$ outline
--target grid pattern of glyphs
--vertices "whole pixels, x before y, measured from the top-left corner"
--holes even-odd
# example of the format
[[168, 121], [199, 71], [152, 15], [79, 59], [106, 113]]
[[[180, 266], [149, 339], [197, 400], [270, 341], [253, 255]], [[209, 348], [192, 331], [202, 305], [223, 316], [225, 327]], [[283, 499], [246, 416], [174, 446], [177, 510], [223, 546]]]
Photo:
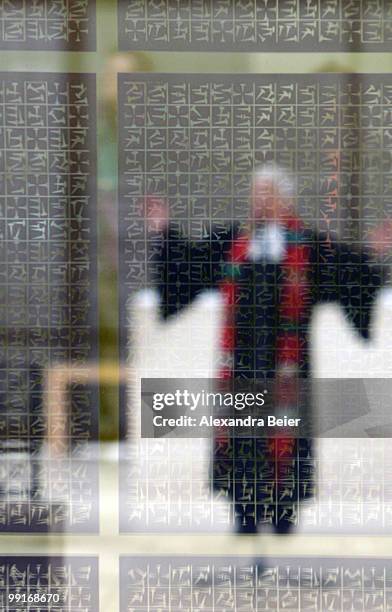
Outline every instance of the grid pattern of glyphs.
[[70, 50], [74, 51], [95, 50], [95, 0], [0, 0], [0, 49], [9, 50], [22, 50], [26, 49], [41, 50], [57, 50], [61, 51]]
[[184, 50], [237, 51], [376, 51], [390, 51], [392, 47], [392, 8], [389, 0], [364, 0], [356, 2], [348, 0], [218, 0], [119, 0], [119, 26], [120, 46], [125, 49], [143, 49], [177, 51]]
[[203, 556], [174, 557], [149, 557], [121, 557], [121, 612], [157, 612], [161, 610], [188, 612], [192, 610], [247, 612], [269, 612], [282, 610], [310, 612], [324, 610], [339, 611], [343, 610], [388, 611], [392, 610], [392, 568], [390, 560], [355, 558], [336, 559], [332, 558], [274, 558], [264, 557], [260, 565], [255, 558]]
[[94, 557], [20, 556], [1, 556], [0, 561], [0, 608], [6, 612], [17, 610], [33, 611], [38, 609], [43, 612], [51, 610], [61, 610], [65, 612], [74, 612], [82, 610], [86, 612], [97, 612], [99, 607], [97, 587], [98, 583], [98, 558]]
[[[96, 431], [98, 410], [96, 390], [75, 383], [71, 386], [65, 414], [62, 402], [51, 403], [46, 387], [47, 377], [52, 367], [83, 364], [97, 355], [96, 329], [97, 323], [95, 245], [95, 78], [87, 75], [1, 73], [0, 78], [0, 181], [1, 185], [0, 208], [2, 262], [0, 285], [2, 310], [0, 322], [1, 344], [0, 372], [1, 384], [0, 442], [3, 456], [0, 503], [0, 529], [5, 531], [24, 530], [34, 531], [88, 529], [97, 522], [97, 512], [93, 497], [97, 482], [97, 469], [91, 459], [88, 443]], [[46, 449], [48, 401], [52, 417], [56, 412], [63, 425], [64, 461], [50, 461], [55, 458]]]

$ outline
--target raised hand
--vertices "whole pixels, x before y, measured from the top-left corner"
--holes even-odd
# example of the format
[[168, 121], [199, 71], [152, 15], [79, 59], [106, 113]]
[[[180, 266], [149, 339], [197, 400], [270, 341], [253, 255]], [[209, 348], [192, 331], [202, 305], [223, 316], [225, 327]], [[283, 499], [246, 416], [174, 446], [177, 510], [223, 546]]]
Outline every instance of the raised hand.
[[144, 201], [144, 205], [145, 217], [148, 228], [149, 231], [156, 232], [165, 230], [169, 222], [169, 216], [168, 205], [163, 197], [150, 195], [152, 196], [145, 196]]
[[366, 240], [368, 246], [377, 256], [382, 256], [388, 253], [392, 252], [392, 219], [386, 219], [378, 225], [367, 233]]

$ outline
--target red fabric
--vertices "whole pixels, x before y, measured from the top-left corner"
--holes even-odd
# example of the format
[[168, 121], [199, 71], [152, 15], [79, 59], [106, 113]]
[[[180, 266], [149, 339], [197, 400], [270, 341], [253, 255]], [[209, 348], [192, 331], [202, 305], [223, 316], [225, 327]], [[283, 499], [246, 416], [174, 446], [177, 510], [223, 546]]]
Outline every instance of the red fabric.
[[[279, 317], [281, 323], [298, 324], [307, 310], [310, 295], [307, 274], [309, 265], [310, 251], [309, 245], [292, 242], [287, 245], [285, 256], [282, 262], [283, 274], [283, 280], [280, 294]], [[220, 287], [224, 300], [225, 305], [224, 324], [220, 344], [221, 351], [226, 355], [225, 364], [220, 371], [219, 377], [229, 378], [228, 363], [232, 362], [232, 354], [235, 348], [235, 317], [237, 286], [234, 277], [224, 279]], [[278, 371], [281, 366], [289, 364], [299, 365], [301, 361], [301, 349], [299, 337], [297, 330], [287, 331], [283, 329], [278, 331], [277, 342], [277, 355], [276, 366]], [[246, 261], [250, 236], [242, 235], [233, 241], [228, 261], [234, 267]], [[301, 232], [303, 228], [301, 220], [294, 218], [286, 220], [286, 226], [288, 230]]]
[[[310, 259], [310, 246], [296, 241], [290, 241], [286, 246], [286, 252], [282, 263], [283, 279], [280, 293], [279, 314], [280, 328], [277, 333], [276, 346], [276, 381], [275, 404], [288, 406], [296, 400], [298, 372], [302, 358], [302, 350], [300, 337], [297, 326], [301, 321], [307, 310], [310, 295], [307, 275]], [[224, 364], [220, 369], [218, 377], [225, 380], [231, 379], [233, 375], [233, 354], [236, 334], [235, 323], [237, 287], [233, 272], [221, 284], [221, 290], [225, 304], [224, 324], [221, 337], [220, 348], [223, 355]], [[271, 439], [269, 446], [271, 457], [274, 461], [276, 477], [279, 481], [283, 476], [281, 461], [293, 457], [296, 441], [288, 437]], [[233, 269], [247, 259], [249, 236], [243, 235], [234, 240], [227, 263], [232, 265]], [[303, 225], [300, 219], [292, 218], [287, 220], [285, 224], [287, 229], [292, 232], [303, 232]], [[220, 442], [229, 442], [227, 432], [221, 430], [216, 434]]]

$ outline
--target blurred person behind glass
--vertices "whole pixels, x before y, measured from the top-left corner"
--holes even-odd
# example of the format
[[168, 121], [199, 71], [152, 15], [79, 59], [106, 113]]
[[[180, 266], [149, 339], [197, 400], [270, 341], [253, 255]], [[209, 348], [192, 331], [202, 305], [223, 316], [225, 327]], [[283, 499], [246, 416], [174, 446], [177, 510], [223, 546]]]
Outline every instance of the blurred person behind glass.
[[[226, 308], [224, 329], [220, 332], [222, 361], [218, 377], [235, 381], [246, 381], [249, 391], [270, 380], [272, 392], [272, 407], [279, 416], [296, 408], [297, 397], [302, 397], [302, 414], [307, 415], [311, 406], [306, 380], [310, 374], [309, 329], [313, 309], [319, 302], [338, 302], [358, 335], [365, 340], [370, 338], [372, 307], [378, 291], [387, 279], [386, 271], [376, 263], [392, 246], [392, 221], [386, 220], [368, 236], [368, 248], [357, 249], [355, 245], [336, 242], [315, 229], [306, 227], [297, 212], [295, 176], [271, 163], [256, 170], [252, 178], [251, 213], [248, 222], [211, 226], [200, 239], [188, 239], [170, 218], [169, 205], [161, 197], [146, 197], [148, 226], [157, 254], [154, 278], [161, 295], [161, 313], [164, 318], [172, 317], [188, 305], [204, 290], [218, 288], [223, 295]], [[215, 440], [212, 472], [214, 487], [219, 497], [232, 499], [236, 533], [256, 534], [262, 525], [270, 525], [276, 533], [287, 534], [298, 524], [299, 502], [312, 496], [314, 487], [312, 442], [311, 438], [280, 437], [270, 438], [254, 435], [248, 439], [229, 432], [218, 432]]]

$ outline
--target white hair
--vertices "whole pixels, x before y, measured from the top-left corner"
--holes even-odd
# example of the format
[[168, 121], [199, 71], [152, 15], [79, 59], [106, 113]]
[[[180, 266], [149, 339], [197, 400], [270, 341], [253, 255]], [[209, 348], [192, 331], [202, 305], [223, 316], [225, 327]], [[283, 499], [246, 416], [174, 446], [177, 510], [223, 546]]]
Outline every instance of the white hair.
[[281, 196], [291, 199], [296, 196], [296, 182], [292, 175], [287, 172], [286, 170], [274, 163], [270, 163], [265, 165], [257, 167], [254, 171], [252, 178], [252, 185], [259, 181], [272, 183], [277, 189]]

